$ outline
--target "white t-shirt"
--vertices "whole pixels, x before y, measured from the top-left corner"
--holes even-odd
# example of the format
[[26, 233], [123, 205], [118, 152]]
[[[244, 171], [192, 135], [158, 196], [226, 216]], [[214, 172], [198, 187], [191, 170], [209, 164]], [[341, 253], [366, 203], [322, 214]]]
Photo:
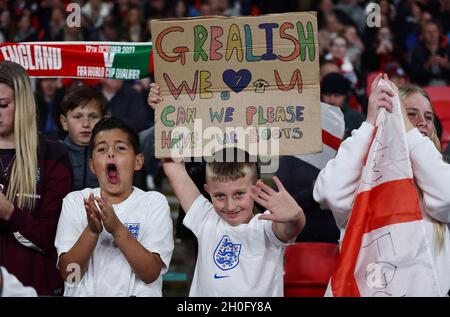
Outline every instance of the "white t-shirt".
[[197, 261], [189, 296], [195, 296], [270, 297], [283, 296], [283, 257], [285, 244], [276, 237], [272, 229], [272, 221], [260, 220], [257, 215], [247, 224], [241, 224], [237, 226], [231, 226], [221, 219], [216, 213], [212, 204], [201, 194], [194, 202], [186, 215], [183, 222], [197, 237], [199, 247]]
[[[112, 235], [103, 229], [99, 237], [97, 244], [89, 261], [88, 269], [78, 285], [65, 283], [65, 296], [162, 296], [162, 276], [168, 269], [174, 246], [173, 237], [173, 225], [170, 215], [170, 210], [166, 197], [157, 192], [145, 192], [133, 186], [133, 191], [127, 199], [119, 204], [114, 204], [113, 207], [119, 219], [146, 249], [154, 253], [158, 253], [163, 263], [163, 267], [160, 276], [152, 283], [146, 284], [136, 276], [120, 249], [114, 245]], [[62, 210], [58, 225], [55, 243], [59, 257], [64, 253], [69, 251], [77, 241], [88, 224], [83, 199], [88, 197], [91, 192], [96, 196], [100, 196], [100, 188], [91, 189], [87, 188], [83, 190], [71, 192], [64, 198]]]

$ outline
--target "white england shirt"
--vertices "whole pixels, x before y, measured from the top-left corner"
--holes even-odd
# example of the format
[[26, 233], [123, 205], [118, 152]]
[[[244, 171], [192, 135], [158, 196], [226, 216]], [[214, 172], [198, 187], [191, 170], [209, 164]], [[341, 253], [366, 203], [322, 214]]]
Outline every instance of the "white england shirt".
[[[119, 248], [115, 246], [112, 235], [103, 229], [99, 237], [97, 244], [89, 261], [88, 269], [78, 285], [65, 283], [65, 296], [162, 296], [162, 276], [168, 269], [174, 246], [173, 237], [173, 225], [170, 215], [170, 210], [166, 197], [157, 192], [145, 192], [133, 186], [133, 192], [126, 200], [118, 204], [114, 204], [113, 207], [120, 221], [126, 226], [129, 231], [147, 250], [160, 255], [163, 265], [160, 276], [152, 283], [146, 284], [136, 276]], [[59, 256], [71, 249], [87, 226], [87, 218], [83, 200], [92, 192], [96, 196], [100, 196], [100, 188], [86, 189], [69, 193], [64, 199], [62, 210], [58, 225], [55, 245]]]

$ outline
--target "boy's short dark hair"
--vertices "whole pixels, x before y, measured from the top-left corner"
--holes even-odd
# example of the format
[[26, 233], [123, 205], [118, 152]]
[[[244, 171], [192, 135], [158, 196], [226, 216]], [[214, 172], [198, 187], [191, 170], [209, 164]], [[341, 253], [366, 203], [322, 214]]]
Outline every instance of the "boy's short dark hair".
[[348, 95], [351, 91], [351, 85], [347, 78], [345, 78], [342, 74], [338, 73], [329, 73], [323, 78], [320, 84], [321, 88], [321, 94], [329, 94]]
[[93, 128], [89, 146], [89, 154], [91, 158], [92, 156], [93, 150], [95, 143], [94, 144], [96, 135], [102, 131], [107, 130], [119, 129], [126, 133], [131, 144], [134, 150], [135, 154], [141, 153], [139, 137], [135, 130], [128, 125], [120, 119], [116, 117], [107, 117], [100, 120]]
[[252, 156], [247, 152], [241, 149], [233, 147], [228, 147], [218, 151], [209, 159], [206, 165], [206, 179], [209, 180], [222, 182], [227, 181], [233, 181], [246, 176], [248, 173], [252, 173], [252, 180], [254, 184], [259, 178], [259, 165], [255, 156]]
[[73, 88], [68, 92], [65, 95], [61, 103], [61, 114], [66, 116], [68, 111], [72, 110], [80, 106], [83, 107], [92, 101], [95, 101], [100, 108], [102, 116], [105, 114], [105, 110], [107, 101], [103, 94], [97, 90], [93, 88], [85, 86], [78, 86]]

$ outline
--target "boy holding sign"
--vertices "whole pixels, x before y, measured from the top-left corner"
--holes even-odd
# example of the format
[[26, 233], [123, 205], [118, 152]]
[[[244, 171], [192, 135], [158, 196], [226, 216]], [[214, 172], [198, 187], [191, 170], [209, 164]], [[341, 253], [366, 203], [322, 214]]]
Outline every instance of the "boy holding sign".
[[[252, 161], [247, 153], [233, 148], [216, 153], [214, 162], [208, 162], [206, 166], [206, 182], [203, 186], [211, 197], [212, 203], [203, 197], [186, 171], [184, 164], [175, 162], [170, 159], [163, 159], [164, 171], [183, 209], [187, 213], [183, 223], [195, 234], [198, 240], [199, 248], [196, 266], [189, 296], [256, 296], [260, 297], [275, 296], [283, 296], [283, 258], [284, 248], [289, 242], [293, 242], [305, 225], [305, 217], [302, 209], [285, 189], [277, 177], [272, 178], [280, 191], [275, 191], [258, 179], [258, 167], [256, 162]], [[162, 100], [158, 85], [152, 85], [148, 100], [149, 104], [154, 106]], [[254, 201], [267, 208], [267, 212], [255, 218], [253, 212]], [[226, 161], [216, 160], [221, 153]]]

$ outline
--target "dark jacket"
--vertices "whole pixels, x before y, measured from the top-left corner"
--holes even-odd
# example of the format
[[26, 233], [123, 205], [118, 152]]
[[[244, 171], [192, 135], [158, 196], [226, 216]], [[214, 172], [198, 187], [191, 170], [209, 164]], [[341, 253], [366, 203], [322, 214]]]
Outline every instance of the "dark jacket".
[[320, 242], [335, 243], [339, 240], [340, 232], [335, 222], [332, 212], [328, 209], [321, 209], [318, 203], [314, 201], [313, 194], [314, 183], [320, 171], [319, 169], [312, 165], [293, 156], [280, 156], [279, 167], [276, 174], [286, 189], [294, 198], [305, 213], [306, 220], [306, 224], [304, 228], [297, 238], [295, 242]]
[[[16, 206], [11, 218], [7, 221], [0, 220], [0, 265], [4, 266], [10, 273], [15, 275], [25, 286], [31, 286], [35, 288], [39, 295], [62, 295], [63, 282], [56, 267], [57, 255], [54, 243], [59, 216], [61, 211], [63, 198], [71, 191], [72, 175], [69, 157], [63, 144], [58, 141], [40, 140], [38, 151], [38, 167], [36, 183], [36, 205], [33, 211], [21, 209]], [[40, 250], [35, 249], [18, 242], [15, 236], [16, 231]]]
[[356, 110], [352, 108], [346, 103], [341, 107], [341, 111], [343, 112], [344, 116], [345, 128], [344, 139], [350, 136], [352, 131], [355, 129], [358, 129], [365, 120], [365, 117], [363, 113]]
[[[51, 101], [53, 104], [52, 113], [50, 114], [48, 113], [49, 107], [49, 102], [46, 101], [42, 93], [38, 91], [35, 94], [36, 106], [37, 108], [38, 126], [39, 131], [48, 138], [53, 139], [61, 139], [66, 134], [63, 130], [59, 119], [61, 112], [61, 102], [63, 98], [65, 93], [64, 89], [57, 89], [55, 95]], [[49, 117], [51, 117], [53, 121], [52, 131], [45, 131], [46, 123]]]
[[128, 84], [124, 83], [122, 87], [111, 99], [107, 104], [107, 112], [113, 116], [121, 118], [126, 123], [138, 132], [148, 128], [151, 122], [151, 114], [150, 107], [145, 103], [145, 99]]
[[139, 133], [139, 138], [141, 149], [142, 154], [144, 155], [145, 161], [146, 162], [155, 157], [155, 143], [154, 141], [155, 137], [154, 126], [151, 127]]
[[[411, 79], [417, 83], [422, 86], [427, 86], [432, 79], [440, 79], [444, 80], [449, 84], [450, 74], [450, 69], [437, 66], [433, 72], [431, 69], [425, 68], [425, 63], [428, 61], [432, 54], [430, 50], [426, 46], [423, 41], [419, 41], [413, 48], [410, 63]], [[448, 45], [445, 47], [440, 45], [436, 53], [436, 54], [441, 56], [446, 57], [450, 60], [450, 48]]]
[[69, 156], [72, 166], [73, 174], [73, 178], [72, 191], [81, 190], [87, 188], [93, 188], [100, 187], [96, 176], [92, 172], [89, 167], [89, 150], [87, 146], [86, 147], [80, 146], [74, 143], [68, 135], [64, 140], [64, 144], [69, 152]]

